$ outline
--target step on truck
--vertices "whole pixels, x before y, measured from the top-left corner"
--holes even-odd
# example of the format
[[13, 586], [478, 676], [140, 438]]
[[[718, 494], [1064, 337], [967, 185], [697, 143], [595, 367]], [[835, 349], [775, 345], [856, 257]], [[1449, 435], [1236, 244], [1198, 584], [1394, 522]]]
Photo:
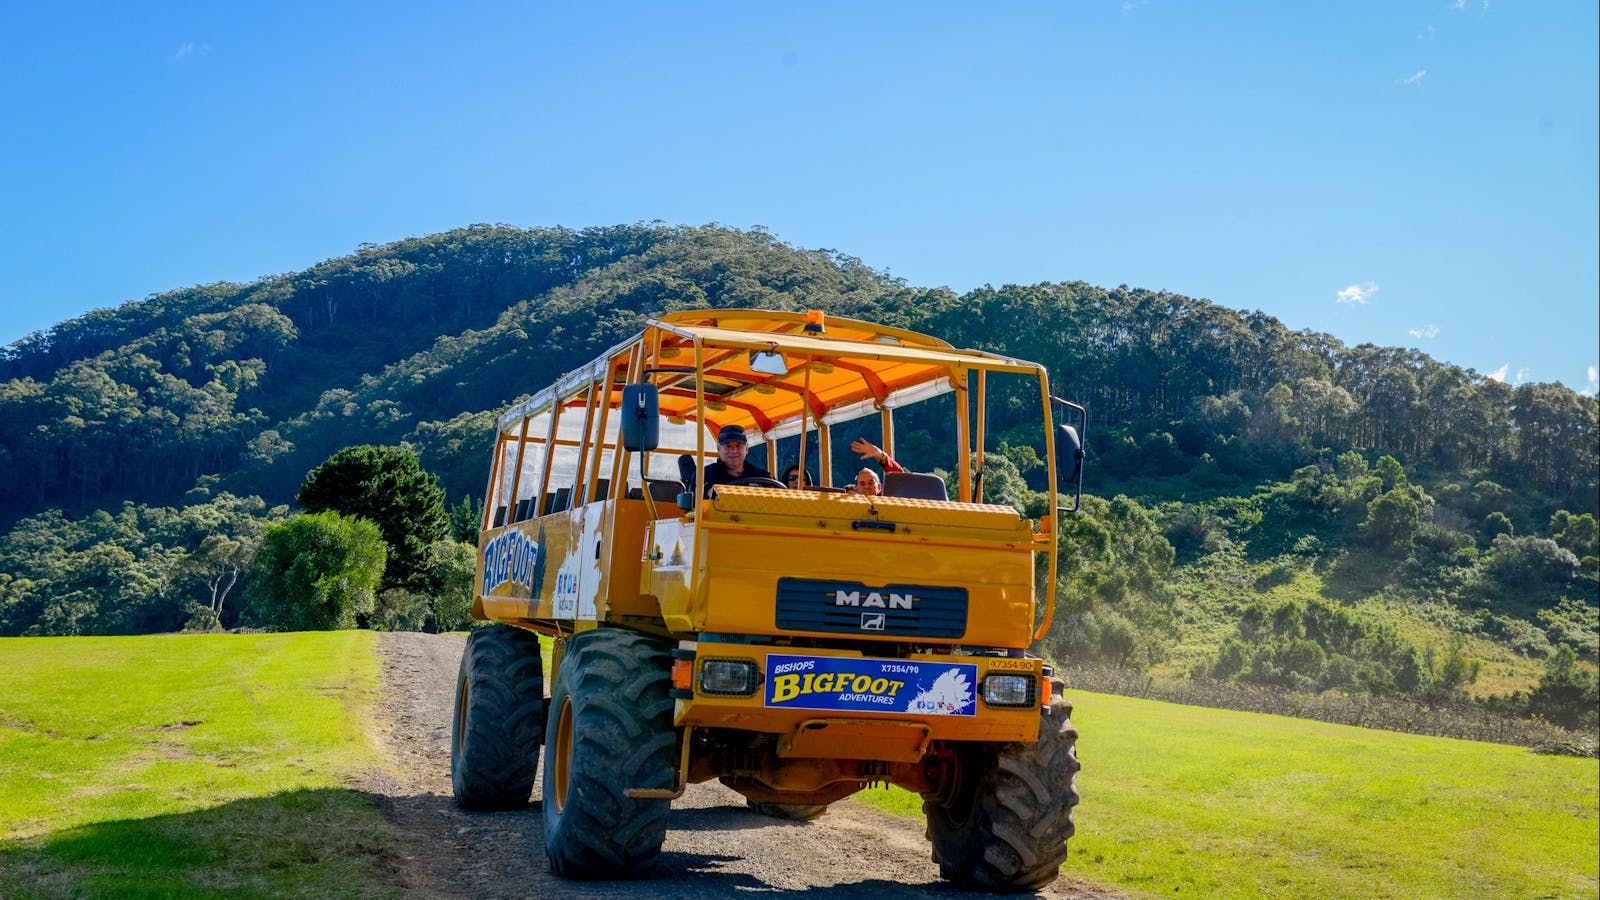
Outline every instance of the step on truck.
[[[510, 810], [528, 806], [543, 748], [542, 809], [549, 866], [560, 876], [588, 879], [644, 877], [662, 853], [671, 802], [690, 784], [717, 779], [768, 816], [807, 821], [867, 785], [892, 784], [921, 795], [933, 860], [943, 877], [965, 888], [1015, 892], [1051, 883], [1065, 860], [1077, 802], [1075, 733], [1061, 682], [1029, 648], [1050, 624], [1056, 569], [1056, 516], [1076, 509], [1081, 490], [1082, 431], [1052, 414], [1086, 425], [1083, 408], [1051, 396], [1045, 368], [901, 329], [810, 313], [712, 309], [650, 318], [643, 330], [500, 416], [483, 517], [474, 618], [493, 623], [470, 631], [458, 678], [452, 738], [453, 796], [467, 810]], [[1046, 464], [1049, 506], [1037, 521], [984, 497], [983, 459], [1002, 428], [1012, 444], [1033, 446]], [[896, 416], [901, 418], [903, 467], [853, 487], [864, 462], [850, 444], [874, 436], [872, 456], [896, 457]], [[731, 431], [742, 430], [747, 448], [744, 477], [706, 476]], [[805, 475], [785, 483], [769, 476], [792, 466]], [[549, 636], [552, 663], [545, 673], [539, 635]], [[933, 434], [954, 433], [953, 447], [932, 444]], [[943, 416], [954, 428], [928, 427]]]

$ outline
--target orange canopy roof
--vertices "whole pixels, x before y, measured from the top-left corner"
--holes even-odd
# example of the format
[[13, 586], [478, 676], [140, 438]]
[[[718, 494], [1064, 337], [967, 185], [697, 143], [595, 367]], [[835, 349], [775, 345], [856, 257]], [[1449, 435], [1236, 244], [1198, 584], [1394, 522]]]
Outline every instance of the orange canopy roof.
[[[502, 429], [601, 376], [610, 367], [610, 406], [617, 406], [627, 374], [621, 354], [640, 340], [655, 370], [646, 376], [660, 387], [661, 414], [688, 421], [696, 419], [696, 371], [703, 372], [707, 427], [738, 424], [751, 433], [752, 440], [786, 436], [800, 431], [803, 410], [812, 423], [845, 421], [948, 392], [968, 369], [1043, 374], [1043, 366], [981, 351], [956, 349], [942, 340], [907, 330], [842, 318], [827, 318], [823, 334], [807, 333], [805, 314], [764, 310], [713, 310], [669, 313], [648, 321], [643, 334], [610, 350], [596, 362], [569, 374], [501, 419]], [[753, 355], [765, 351], [782, 356], [784, 375], [756, 370]]]

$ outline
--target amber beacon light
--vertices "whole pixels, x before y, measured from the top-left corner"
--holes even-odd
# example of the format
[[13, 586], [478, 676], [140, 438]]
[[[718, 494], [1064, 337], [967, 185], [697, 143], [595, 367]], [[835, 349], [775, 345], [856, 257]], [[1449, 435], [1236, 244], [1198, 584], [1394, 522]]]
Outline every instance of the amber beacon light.
[[809, 310], [806, 314], [804, 329], [805, 333], [816, 334], [820, 334], [825, 333], [824, 314], [823, 310]]

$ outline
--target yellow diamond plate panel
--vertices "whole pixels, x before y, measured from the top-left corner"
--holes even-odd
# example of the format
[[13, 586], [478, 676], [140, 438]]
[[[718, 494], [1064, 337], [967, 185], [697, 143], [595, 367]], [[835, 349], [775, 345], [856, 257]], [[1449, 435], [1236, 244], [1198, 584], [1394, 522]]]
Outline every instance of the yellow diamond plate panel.
[[1031, 532], [1031, 524], [1010, 506], [889, 497], [868, 497], [858, 494], [787, 490], [746, 486], [717, 486], [717, 497], [708, 502], [715, 513], [741, 513], [823, 519], [876, 520], [909, 524], [944, 526], [1007, 532], [1024, 541]]

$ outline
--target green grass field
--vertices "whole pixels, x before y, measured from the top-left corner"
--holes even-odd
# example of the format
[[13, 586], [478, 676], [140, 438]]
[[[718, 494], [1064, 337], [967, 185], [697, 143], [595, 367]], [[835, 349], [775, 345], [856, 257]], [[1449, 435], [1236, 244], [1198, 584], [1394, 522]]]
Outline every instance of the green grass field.
[[[1082, 802], [1066, 871], [1092, 882], [1116, 886], [1137, 895], [1200, 897], [1595, 897], [1600, 846], [1600, 767], [1592, 760], [1537, 755], [1515, 747], [1370, 730], [1275, 716], [1188, 707], [1123, 697], [1070, 691], [1080, 738]], [[919, 799], [891, 788], [862, 794], [868, 803], [900, 813], [921, 816]]]
[[[362, 725], [378, 672], [371, 633], [0, 639], [0, 894], [8, 898], [79, 896], [392, 896], [393, 843], [366, 796], [348, 786], [376, 757]], [[1080, 878], [1146, 896], [1251, 897], [1592, 897], [1596, 896], [1600, 767], [1592, 760], [1541, 756], [1513, 747], [1400, 734], [1073, 691], [1085, 772], [1068, 872]], [[920, 816], [915, 796], [878, 789], [862, 796], [875, 805]]]
[[278, 635], [183, 635], [115, 638], [0, 638], [0, 894], [6, 897], [145, 896], [276, 897], [290, 895], [382, 896], [396, 893], [380, 876], [388, 846], [383, 823], [365, 796], [346, 786], [374, 760], [360, 717], [376, 686], [378, 670], [371, 632]]

